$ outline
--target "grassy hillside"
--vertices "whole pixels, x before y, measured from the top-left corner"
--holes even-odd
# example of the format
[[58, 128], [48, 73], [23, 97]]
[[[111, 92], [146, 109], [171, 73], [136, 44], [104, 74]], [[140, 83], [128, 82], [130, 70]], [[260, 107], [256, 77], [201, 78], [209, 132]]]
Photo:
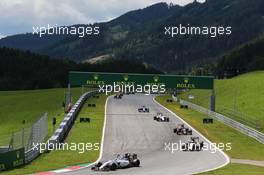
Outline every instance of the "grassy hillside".
[[[247, 136], [232, 128], [218, 121], [214, 121], [214, 123], [209, 125], [204, 125], [202, 121], [205, 115], [193, 110], [189, 109], [188, 110], [180, 108], [180, 105], [175, 102], [171, 103], [167, 103], [166, 100], [171, 98], [171, 96], [159, 96], [155, 98], [160, 104], [166, 107], [175, 113], [197, 130], [207, 138], [214, 143], [231, 143], [232, 147], [231, 151], [224, 151], [230, 158], [254, 160], [259, 160], [263, 161], [264, 157], [264, 145], [252, 138]], [[263, 173], [264, 168], [256, 166], [231, 163], [223, 168], [205, 173], [200, 173], [207, 175], [220, 175], [225, 174], [229, 175], [234, 174], [245, 175], [249, 174], [256, 175], [264, 174]]]
[[[104, 120], [104, 107], [107, 96], [104, 95], [100, 95], [100, 98], [89, 98], [84, 105], [80, 112], [77, 119], [66, 140], [66, 143], [71, 144], [71, 143], [82, 144], [92, 143], [93, 144], [102, 142], [101, 141], [103, 124]], [[99, 150], [89, 150], [91, 151], [85, 150], [84, 153], [81, 146], [79, 150], [74, 151], [72, 150], [61, 150], [51, 151], [50, 153], [41, 155], [40, 157], [32, 162], [28, 165], [24, 167], [2, 173], [5, 175], [15, 175], [26, 174], [39, 173], [37, 172], [52, 170], [69, 166], [73, 166], [76, 165], [81, 166], [86, 165], [93, 162], [98, 158], [99, 154]], [[80, 117], [88, 117], [91, 119], [91, 123], [80, 123]], [[86, 107], [90, 103], [96, 103], [96, 108]]]
[[261, 37], [256, 40], [250, 42], [231, 52], [221, 57], [218, 61], [216, 67], [215, 73], [220, 77], [232, 77], [242, 73], [254, 71], [259, 70], [263, 70], [264, 68], [264, 49], [263, 51], [264, 43], [264, 37]]
[[181, 109], [179, 104], [175, 102], [171, 103], [166, 103], [166, 100], [170, 98], [170, 96], [159, 96], [155, 98], [160, 104], [166, 107], [175, 113], [192, 126], [207, 138], [214, 143], [231, 143], [232, 150], [225, 151], [227, 155], [231, 158], [239, 159], [258, 160], [264, 161], [264, 144], [262, 144], [256, 140], [220, 122], [215, 120], [213, 124], [207, 125], [203, 125], [203, 118], [205, 118], [205, 115], [196, 111], [189, 109], [190, 110]]
[[[264, 107], [263, 109], [264, 101], [264, 91], [263, 89], [264, 71], [259, 71], [255, 72], [249, 73], [230, 79], [222, 80], [215, 80], [216, 100], [216, 111], [224, 114], [239, 121], [257, 129], [264, 132]], [[194, 100], [189, 100], [205, 107], [209, 107], [209, 101], [210, 91], [204, 90], [193, 90], [189, 92], [180, 96], [186, 100], [190, 94], [194, 96]]]
[[[0, 112], [1, 110], [0, 116], [0, 146], [2, 146], [1, 144], [5, 144], [3, 140], [10, 138], [12, 132], [20, 131], [24, 127], [26, 128], [31, 126], [34, 123], [46, 112], [48, 112], [49, 124], [49, 133], [51, 134], [52, 129], [52, 125], [51, 121], [52, 117], [57, 117], [58, 122], [63, 118], [64, 114], [64, 110], [62, 106], [62, 102], [64, 101], [65, 97], [66, 89], [50, 89], [46, 90], [41, 90], [19, 91], [0, 91]], [[81, 88], [76, 88], [72, 90], [73, 96], [73, 100], [76, 101], [81, 94]], [[23, 126], [22, 121], [23, 120], [27, 121]]]

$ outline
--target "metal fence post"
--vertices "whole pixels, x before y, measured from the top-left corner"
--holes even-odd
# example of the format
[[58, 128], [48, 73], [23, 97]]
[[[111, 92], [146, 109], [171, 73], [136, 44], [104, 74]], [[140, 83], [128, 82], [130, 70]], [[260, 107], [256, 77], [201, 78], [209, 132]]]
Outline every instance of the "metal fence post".
[[215, 91], [213, 88], [212, 93], [210, 97], [210, 110], [215, 112]]
[[22, 128], [22, 133], [21, 131], [22, 139], [22, 147], [24, 147], [24, 128]]
[[13, 148], [14, 147], [13, 142], [14, 144], [14, 133], [12, 131], [12, 133], [9, 145], [9, 150]]

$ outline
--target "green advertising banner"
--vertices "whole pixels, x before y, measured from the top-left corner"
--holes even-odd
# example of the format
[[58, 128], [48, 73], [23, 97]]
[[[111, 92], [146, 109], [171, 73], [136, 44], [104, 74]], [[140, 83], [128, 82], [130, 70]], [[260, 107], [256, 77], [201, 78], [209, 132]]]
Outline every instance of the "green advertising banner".
[[88, 85], [92, 86], [105, 85], [111, 85], [115, 82], [117, 84], [132, 84], [136, 85], [157, 84], [164, 84], [168, 90], [168, 88], [173, 88], [184, 89], [214, 89], [214, 78], [206, 76], [192, 76], [172, 75], [168, 75], [146, 74], [140, 74], [118, 73], [106, 73], [84, 72], [69, 72], [69, 83], [73, 86], [77, 86]]
[[24, 148], [20, 148], [22, 149], [19, 149], [3, 153], [0, 153], [0, 172], [3, 171], [7, 170], [12, 169], [19, 166], [24, 165], [25, 161], [25, 157]]

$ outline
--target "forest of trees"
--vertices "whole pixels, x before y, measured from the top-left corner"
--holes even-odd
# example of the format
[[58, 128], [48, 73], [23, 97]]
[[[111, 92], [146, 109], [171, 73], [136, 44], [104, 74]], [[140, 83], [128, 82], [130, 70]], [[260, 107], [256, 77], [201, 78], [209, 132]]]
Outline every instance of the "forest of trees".
[[[67, 58], [79, 62], [91, 58], [103, 55], [112, 55], [117, 59], [124, 59], [132, 61], [138, 60], [154, 66], [160, 70], [172, 73], [189, 73], [193, 68], [215, 63], [217, 57], [245, 43], [255, 39], [263, 34], [264, 28], [264, 0], [258, 0], [251, 1], [247, 0], [209, 0], [204, 3], [191, 3], [185, 6], [169, 6], [165, 3], [159, 3], [146, 8], [129, 12], [111, 21], [103, 23], [97, 23], [96, 25], [100, 26], [100, 35], [96, 36], [88, 36], [81, 38], [75, 36], [51, 35], [40, 38], [29, 34], [12, 36], [4, 38], [0, 40], [0, 46], [29, 50], [42, 54], [48, 55], [53, 58]], [[232, 35], [224, 35], [214, 38], [209, 36], [191, 35], [178, 36], [174, 38], [164, 35], [164, 26], [180, 26], [178, 24], [194, 26], [219, 26], [232, 26]]]
[[69, 71], [84, 71], [101, 72], [99, 71], [108, 72], [116, 72], [139, 73], [162, 73], [150, 67], [140, 63], [118, 60], [112, 60], [105, 62], [97, 64], [88, 64], [76, 63], [72, 61], [66, 60], [61, 60], [51, 59], [47, 56], [37, 55], [39, 54], [34, 54], [28, 51], [21, 51], [13, 49], [7, 48], [0, 48], [0, 90], [16, 90], [35, 89], [39, 89], [61, 87], [66, 87], [68, 80], [68, 75]]
[[227, 78], [235, 76], [244, 73], [257, 70], [264, 70], [264, 37], [246, 44], [235, 50], [219, 58], [218, 62], [216, 63], [216, 67], [214, 68], [215, 74], [216, 75], [220, 78]]

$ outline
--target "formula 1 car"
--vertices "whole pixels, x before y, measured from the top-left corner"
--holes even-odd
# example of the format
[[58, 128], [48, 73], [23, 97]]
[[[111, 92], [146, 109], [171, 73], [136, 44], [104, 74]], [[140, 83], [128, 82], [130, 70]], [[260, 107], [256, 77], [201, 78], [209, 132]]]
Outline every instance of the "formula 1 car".
[[149, 108], [148, 108], [144, 106], [140, 107], [142, 108], [138, 108], [138, 112], [149, 112]]
[[157, 115], [153, 117], [153, 119], [159, 122], [169, 122], [169, 117], [165, 117], [162, 113], [157, 113]]
[[183, 124], [179, 124], [179, 126], [178, 124], [176, 128], [174, 128], [174, 133], [176, 133], [178, 135], [192, 135], [192, 130], [189, 128], [185, 127], [185, 125]]
[[122, 156], [118, 155], [117, 158], [113, 159], [114, 160], [109, 160], [103, 163], [104, 162], [100, 162], [91, 167], [91, 170], [98, 171], [113, 171], [117, 169], [120, 169], [134, 167], [139, 167], [140, 165], [140, 161], [137, 157], [137, 154], [136, 154], [127, 153]]
[[182, 146], [182, 151], [201, 151], [204, 145], [204, 144], [203, 140], [202, 142], [199, 142], [199, 137], [191, 137], [191, 140], [186, 143], [185, 142]]

